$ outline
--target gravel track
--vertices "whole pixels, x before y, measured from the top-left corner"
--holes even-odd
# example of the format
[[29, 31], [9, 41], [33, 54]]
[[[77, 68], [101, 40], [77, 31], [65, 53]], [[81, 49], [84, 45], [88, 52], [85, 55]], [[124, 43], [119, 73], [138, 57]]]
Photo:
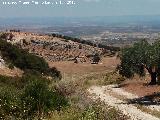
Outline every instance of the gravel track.
[[[136, 95], [128, 92], [122, 89], [123, 88], [118, 88], [117, 85], [110, 85], [106, 86], [106, 89], [110, 90], [117, 94], [121, 95], [128, 99], [135, 99], [140, 97]], [[147, 106], [144, 107], [147, 107], [149, 109], [159, 111], [160, 113], [160, 106], [158, 105], [151, 105]]]
[[133, 98], [138, 96], [135, 96], [130, 93], [128, 93], [119, 88], [120, 89], [116, 88], [114, 85], [108, 85], [110, 86], [106, 86], [100, 87], [94, 86], [89, 89], [88, 90], [91, 95], [92, 99], [101, 99], [99, 100], [103, 101], [107, 104], [114, 107], [123, 112], [123, 114], [127, 115], [129, 116], [131, 120], [160, 120], [160, 119], [154, 116], [153, 116], [150, 114], [143, 112], [135, 106], [131, 104], [127, 104], [127, 102], [119, 99], [110, 95], [110, 93], [111, 91], [120, 94], [118, 95], [123, 95], [127, 98]]

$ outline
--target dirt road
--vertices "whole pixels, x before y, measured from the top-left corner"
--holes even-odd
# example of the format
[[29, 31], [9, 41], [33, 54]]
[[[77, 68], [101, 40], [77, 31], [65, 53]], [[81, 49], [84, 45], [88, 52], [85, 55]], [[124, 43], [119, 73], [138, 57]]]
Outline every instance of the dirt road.
[[[124, 97], [126, 97], [126, 99], [131, 98], [137, 97], [135, 96], [130, 93], [126, 92], [123, 90], [119, 88], [117, 88], [113, 85], [108, 85], [110, 86], [106, 86], [100, 87], [94, 86], [89, 89], [88, 90], [91, 95], [91, 98], [94, 99], [100, 99], [100, 100], [105, 102], [105, 103], [118, 109], [124, 113], [124, 114], [129, 116], [131, 119], [132, 120], [160, 120], [160, 119], [148, 113], [144, 112], [139, 109], [134, 105], [132, 104], [128, 104], [127, 101], [124, 100]], [[159, 107], [158, 105], [157, 108], [155, 106], [155, 110], [160, 108]], [[151, 108], [154, 108], [154, 106], [151, 106]], [[122, 97], [123, 95], [123, 99]]]

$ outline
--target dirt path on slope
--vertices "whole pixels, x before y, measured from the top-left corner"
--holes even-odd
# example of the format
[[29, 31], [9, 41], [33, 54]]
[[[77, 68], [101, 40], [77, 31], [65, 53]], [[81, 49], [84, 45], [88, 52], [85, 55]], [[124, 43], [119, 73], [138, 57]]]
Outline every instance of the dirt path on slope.
[[100, 87], [94, 86], [89, 89], [88, 90], [91, 95], [91, 98], [94, 99], [100, 99], [100, 100], [105, 102], [105, 103], [118, 109], [124, 113], [122, 114], [128, 115], [131, 119], [132, 120], [160, 120], [160, 119], [154, 116], [153, 116], [150, 114], [143, 112], [135, 106], [133, 104], [129, 104], [124, 100], [121, 99], [114, 96], [112, 96], [112, 92], [116, 93], [117, 94], [126, 96], [126, 98], [132, 98], [136, 96], [133, 96], [133, 95], [126, 92], [120, 89], [115, 89], [117, 88], [113, 89], [115, 88], [110, 86], [106, 86]]

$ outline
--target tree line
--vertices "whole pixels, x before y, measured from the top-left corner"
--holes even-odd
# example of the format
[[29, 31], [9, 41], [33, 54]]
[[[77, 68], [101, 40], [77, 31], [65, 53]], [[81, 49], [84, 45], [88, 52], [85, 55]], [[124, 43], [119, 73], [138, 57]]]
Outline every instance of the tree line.
[[89, 45], [95, 47], [97, 47], [112, 51], [120, 51], [120, 47], [110, 46], [99, 43], [100, 44], [96, 44], [90, 41], [85, 40], [78, 38], [76, 38], [72, 37], [59, 34], [53, 33], [51, 35], [52, 37], [56, 37], [64, 39], [68, 41], [69, 40], [83, 44]]

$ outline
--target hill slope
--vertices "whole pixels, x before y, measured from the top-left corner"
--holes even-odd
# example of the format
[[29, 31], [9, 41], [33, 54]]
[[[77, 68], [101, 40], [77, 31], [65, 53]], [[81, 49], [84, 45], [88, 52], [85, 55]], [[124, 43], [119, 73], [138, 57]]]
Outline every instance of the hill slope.
[[62, 38], [46, 35], [35, 34], [31, 33], [19, 32], [7, 32], [1, 34], [5, 34], [4, 38], [8, 40], [10, 42], [14, 44], [18, 44], [24, 49], [30, 50], [28, 51], [31, 53], [35, 53], [35, 54], [44, 58], [48, 61], [54, 62], [57, 61], [68, 61], [72, 60], [79, 59], [80, 62], [89, 62], [92, 60], [93, 54], [94, 56], [97, 52], [99, 55], [103, 55], [107, 51], [102, 48], [100, 48], [85, 44], [79, 42], [75, 42], [71, 40], [67, 40]]

